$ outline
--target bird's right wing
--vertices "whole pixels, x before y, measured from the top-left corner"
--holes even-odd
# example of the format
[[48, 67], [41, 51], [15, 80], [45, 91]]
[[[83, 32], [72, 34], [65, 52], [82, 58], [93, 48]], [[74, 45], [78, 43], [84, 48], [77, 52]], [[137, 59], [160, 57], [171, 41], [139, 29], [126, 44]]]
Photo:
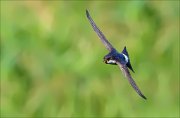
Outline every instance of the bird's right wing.
[[91, 17], [87, 9], [86, 11], [86, 15], [88, 19], [94, 30], [97, 34], [98, 35], [102, 42], [109, 51], [112, 51], [114, 48], [113, 47], [108, 41], [104, 35], [99, 29]]
[[123, 65], [119, 62], [115, 62], [117, 63], [119, 67], [122, 71], [124, 75], [128, 80], [131, 85], [134, 89], [142, 98], [146, 99], [146, 98], [142, 93], [140, 90], [131, 76], [131, 75], [126, 65]]

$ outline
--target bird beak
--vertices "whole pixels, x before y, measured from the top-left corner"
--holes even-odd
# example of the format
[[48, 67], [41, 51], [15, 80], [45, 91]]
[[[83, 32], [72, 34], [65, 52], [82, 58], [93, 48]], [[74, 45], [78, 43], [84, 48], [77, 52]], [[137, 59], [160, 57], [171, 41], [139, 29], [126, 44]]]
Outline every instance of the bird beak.
[[107, 60], [104, 59], [103, 62], [107, 64]]

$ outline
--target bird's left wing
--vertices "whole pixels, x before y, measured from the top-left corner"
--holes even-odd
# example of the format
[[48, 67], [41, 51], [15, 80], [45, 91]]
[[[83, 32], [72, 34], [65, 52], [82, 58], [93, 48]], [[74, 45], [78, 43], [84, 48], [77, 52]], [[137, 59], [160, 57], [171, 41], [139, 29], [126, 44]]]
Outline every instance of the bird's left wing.
[[113, 46], [110, 44], [104, 35], [99, 29], [91, 17], [88, 11], [89, 10], [86, 10], [86, 14], [88, 19], [94, 30], [97, 34], [102, 42], [109, 51], [110, 51], [114, 50]]
[[135, 82], [131, 76], [131, 75], [126, 65], [122, 65], [120, 62], [116, 62], [119, 67], [123, 73], [124, 75], [128, 80], [131, 85], [134, 89], [142, 98], [146, 99], [146, 98], [142, 93]]

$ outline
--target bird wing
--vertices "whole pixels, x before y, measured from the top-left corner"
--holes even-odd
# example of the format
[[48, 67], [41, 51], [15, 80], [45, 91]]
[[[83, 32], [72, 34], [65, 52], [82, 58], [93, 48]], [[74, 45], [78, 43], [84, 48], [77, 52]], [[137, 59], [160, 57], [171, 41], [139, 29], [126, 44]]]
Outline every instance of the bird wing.
[[97, 34], [102, 42], [109, 51], [112, 51], [114, 48], [113, 47], [108, 41], [104, 35], [99, 29], [91, 17], [88, 11], [89, 10], [86, 10], [86, 14], [88, 19], [94, 30]]
[[131, 85], [134, 89], [142, 98], [146, 99], [146, 98], [142, 93], [140, 90], [131, 76], [131, 75], [126, 65], [122, 65], [120, 62], [116, 62], [118, 66], [119, 66], [122, 71], [124, 75], [128, 80]]

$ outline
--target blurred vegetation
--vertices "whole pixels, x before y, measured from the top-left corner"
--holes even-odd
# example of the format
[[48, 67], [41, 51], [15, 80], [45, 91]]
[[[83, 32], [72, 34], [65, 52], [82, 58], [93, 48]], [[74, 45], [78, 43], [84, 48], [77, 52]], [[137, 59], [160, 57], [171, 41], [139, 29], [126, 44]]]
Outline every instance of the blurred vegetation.
[[[1, 68], [0, 72], [1, 84], [1, 117], [59, 117], [73, 117], [77, 116], [84, 117], [89, 117], [93, 116], [100, 117], [113, 117], [117, 116], [122, 117], [179, 117], [179, 71], [179, 40], [180, 4], [178, 0], [156, 1], [145, 1], [115, 1], [111, 2], [105, 1], [51, 1], [1, 1], [1, 26], [0, 44], [1, 50]], [[85, 9], [88, 9], [92, 17], [111, 43], [120, 51], [126, 46], [130, 55], [132, 64], [136, 72], [131, 74], [142, 91], [148, 99], [146, 101], [139, 97], [123, 76], [118, 66], [107, 65], [102, 62], [104, 57], [108, 52], [95, 33], [87, 20], [85, 13]]]

